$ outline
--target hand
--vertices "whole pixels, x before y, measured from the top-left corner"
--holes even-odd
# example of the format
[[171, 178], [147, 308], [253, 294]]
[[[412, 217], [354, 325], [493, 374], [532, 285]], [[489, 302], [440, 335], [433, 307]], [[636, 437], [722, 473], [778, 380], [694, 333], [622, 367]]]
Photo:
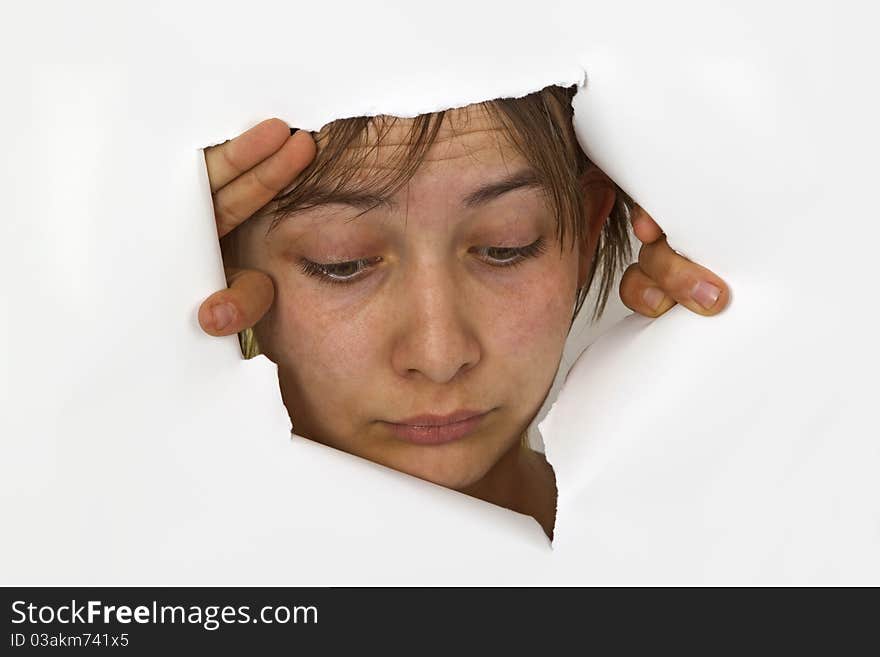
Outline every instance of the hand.
[[[298, 131], [292, 135], [289, 127], [280, 119], [274, 118], [262, 122], [234, 139], [204, 150], [219, 238], [223, 237], [260, 210], [291, 183], [314, 158], [316, 151], [314, 140], [308, 132]], [[237, 269], [225, 267], [228, 288], [212, 294], [200, 306], [198, 314], [199, 323], [206, 333], [216, 336], [232, 335], [252, 326], [268, 311], [274, 299], [274, 287], [268, 275], [256, 270]]]
[[668, 245], [665, 234], [649, 215], [638, 207], [632, 216], [633, 228], [637, 238], [642, 242], [638, 262], [631, 265], [624, 272], [620, 285], [620, 297], [624, 304], [632, 310], [645, 316], [656, 317], [664, 313], [677, 303], [700, 315], [709, 316], [718, 314], [729, 302], [729, 291], [726, 285], [718, 276], [678, 254]]

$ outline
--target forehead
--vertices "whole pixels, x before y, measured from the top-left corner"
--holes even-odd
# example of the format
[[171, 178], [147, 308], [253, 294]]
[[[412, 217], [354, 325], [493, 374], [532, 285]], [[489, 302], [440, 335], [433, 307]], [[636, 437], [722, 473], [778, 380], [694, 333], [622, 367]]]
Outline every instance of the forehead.
[[[435, 120], [431, 125], [436, 127], [436, 135], [421, 161], [426, 164], [473, 158], [481, 162], [515, 158], [518, 153], [506, 129], [496, 116], [480, 103], [445, 111], [438, 127]], [[360, 138], [344, 150], [344, 154], [348, 154], [362, 166], [381, 167], [400, 157], [424, 137], [425, 116], [420, 117], [421, 125], [413, 118], [379, 116], [373, 118], [367, 125]], [[326, 147], [327, 140], [323, 131], [315, 137], [319, 153]]]
[[382, 206], [390, 212], [422, 202], [455, 203], [471, 210], [515, 189], [534, 189], [539, 186], [537, 174], [515, 144], [505, 125], [492, 109], [476, 104], [435, 114], [426, 114], [411, 118], [385, 116], [349, 119], [329, 124], [314, 136], [319, 153], [303, 176], [265, 208], [270, 232], [287, 219], [307, 213], [316, 215], [341, 214], [355, 218]]

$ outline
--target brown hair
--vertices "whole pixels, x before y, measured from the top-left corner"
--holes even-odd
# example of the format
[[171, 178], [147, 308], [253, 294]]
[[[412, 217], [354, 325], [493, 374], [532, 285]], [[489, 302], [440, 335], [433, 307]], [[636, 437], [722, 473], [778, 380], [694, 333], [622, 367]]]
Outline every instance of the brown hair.
[[[591, 163], [580, 147], [573, 129], [571, 100], [578, 87], [550, 86], [521, 98], [501, 98], [477, 104], [500, 124], [511, 144], [531, 165], [557, 216], [557, 231], [561, 249], [567, 232], [574, 240], [583, 241], [590, 218], [586, 217], [581, 177]], [[343, 195], [358, 172], [376, 152], [383, 137], [399, 120], [396, 116], [342, 118], [326, 125], [314, 136], [320, 148], [315, 158], [290, 187], [272, 201], [262, 212], [274, 215], [269, 231], [286, 217], [323, 203], [326, 197]], [[616, 201], [599, 237], [597, 251], [584, 286], [578, 290], [571, 322], [575, 320], [586, 298], [597, 271], [601, 269], [600, 289], [592, 320], [596, 320], [603, 312], [617, 272], [631, 260], [630, 217], [635, 202], [617, 187]], [[411, 121], [406, 148], [396, 150], [391, 161], [384, 161], [368, 181], [359, 181], [359, 190], [363, 184], [378, 198], [394, 194], [413, 176], [436, 139], [446, 111], [418, 115]], [[251, 332], [242, 335], [242, 348], [246, 358], [259, 352]]]

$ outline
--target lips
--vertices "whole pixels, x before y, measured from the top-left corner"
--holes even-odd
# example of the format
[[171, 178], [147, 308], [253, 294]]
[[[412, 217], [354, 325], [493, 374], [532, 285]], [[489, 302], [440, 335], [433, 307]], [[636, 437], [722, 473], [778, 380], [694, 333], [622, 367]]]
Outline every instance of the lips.
[[419, 426], [440, 426], [460, 422], [479, 415], [486, 413], [478, 410], [463, 409], [445, 416], [441, 415], [427, 414], [409, 417], [395, 422], [395, 424], [401, 424]]
[[445, 416], [437, 415], [420, 415], [407, 418], [398, 423], [386, 423], [394, 435], [399, 438], [416, 444], [427, 445], [433, 445], [447, 443], [463, 438], [476, 430], [488, 413], [471, 410], [462, 410]]

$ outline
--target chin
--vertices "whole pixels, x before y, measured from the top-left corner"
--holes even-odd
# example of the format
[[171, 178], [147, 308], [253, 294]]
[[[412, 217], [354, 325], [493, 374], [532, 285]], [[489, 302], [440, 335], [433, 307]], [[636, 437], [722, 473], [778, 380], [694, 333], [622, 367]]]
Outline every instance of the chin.
[[456, 463], [434, 463], [415, 471], [408, 471], [412, 475], [438, 485], [459, 491], [467, 488], [480, 481], [491, 468], [491, 464], [479, 464], [475, 460], [464, 465], [460, 462]]
[[481, 478], [465, 477], [428, 476], [422, 478], [435, 484], [440, 486], [461, 492], [477, 482]]

